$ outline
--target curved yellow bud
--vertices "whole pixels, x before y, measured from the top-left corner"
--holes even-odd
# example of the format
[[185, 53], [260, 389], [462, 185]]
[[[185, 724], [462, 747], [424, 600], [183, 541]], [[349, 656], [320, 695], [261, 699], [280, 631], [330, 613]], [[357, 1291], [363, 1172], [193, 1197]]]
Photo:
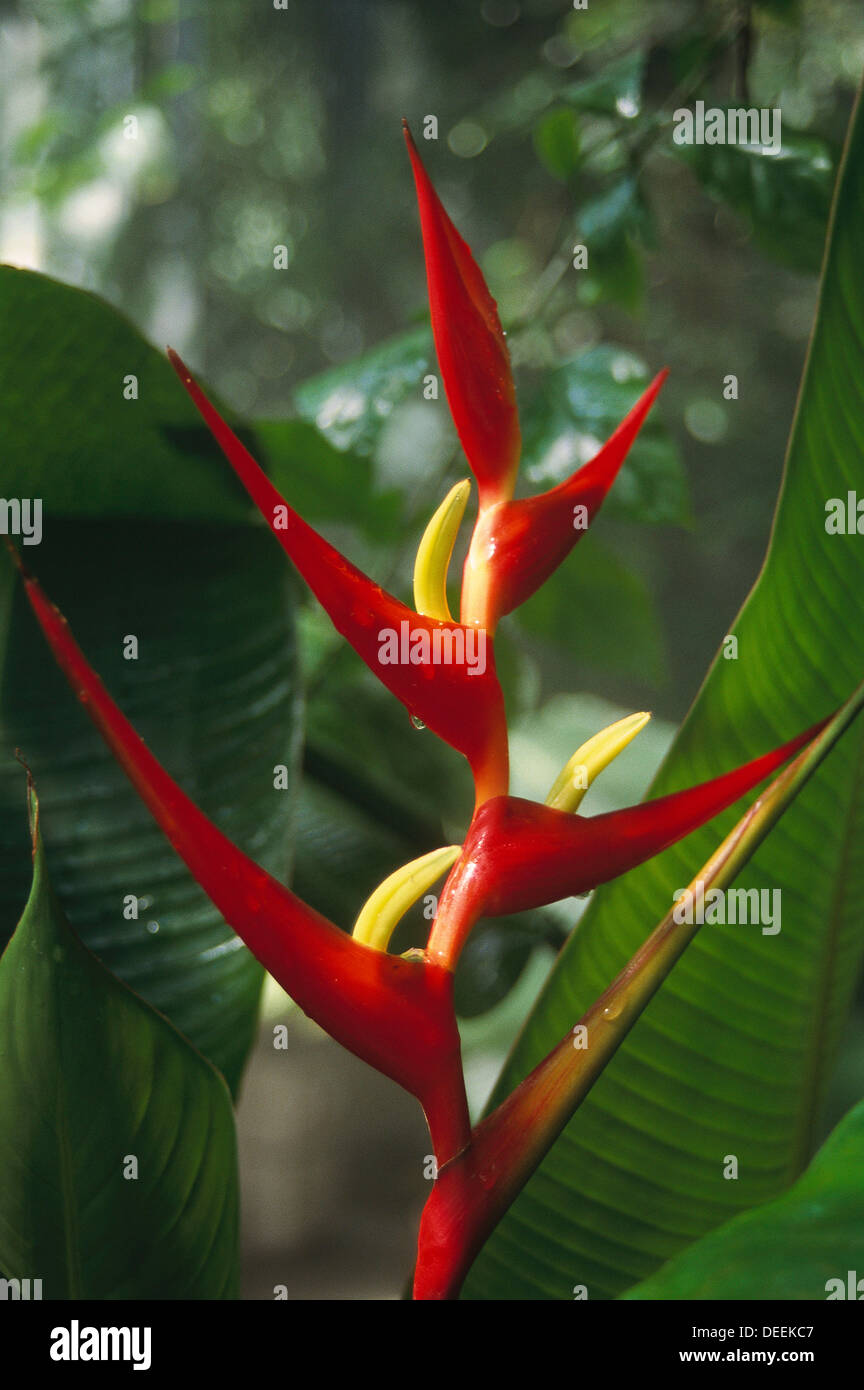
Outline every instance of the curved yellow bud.
[[387, 950], [392, 932], [405, 913], [442, 874], [451, 867], [461, 852], [461, 845], [453, 845], [432, 851], [406, 864], [387, 877], [369, 897], [356, 920], [352, 934], [354, 939], [383, 951]]
[[464, 480], [453, 487], [436, 511], [427, 526], [418, 548], [414, 569], [414, 594], [415, 608], [418, 614], [440, 621], [452, 621], [447, 599], [446, 586], [448, 568], [454, 544], [464, 513], [470, 491], [470, 480]]
[[577, 749], [560, 773], [546, 798], [546, 804], [560, 810], [575, 812], [592, 781], [631, 741], [650, 720], [650, 713], [640, 712], [625, 717], [602, 730]]

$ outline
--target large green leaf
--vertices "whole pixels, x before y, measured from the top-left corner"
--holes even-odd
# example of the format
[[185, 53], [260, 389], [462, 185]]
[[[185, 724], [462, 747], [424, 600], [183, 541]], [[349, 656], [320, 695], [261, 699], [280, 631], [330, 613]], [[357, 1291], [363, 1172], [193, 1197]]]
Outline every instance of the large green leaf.
[[234, 1123], [229, 1092], [216, 1070], [163, 1018], [120, 982], [82, 945], [68, 925], [50, 883], [41, 838], [35, 830], [33, 886], [23, 917], [0, 962], [0, 1268], [8, 1278], [41, 1280], [45, 1299], [216, 1299], [236, 1296], [238, 1201]]
[[3, 446], [0, 475], [2, 497], [41, 498], [46, 516], [123, 517], [236, 521], [249, 517], [252, 508], [163, 354], [156, 351], [120, 313], [94, 295], [30, 271], [0, 265], [0, 321], [4, 326], [0, 350], [0, 399], [3, 415]]
[[[861, 962], [864, 934], [860, 905], [864, 881], [864, 807], [862, 803], [862, 729], [851, 730], [738, 879], [743, 888], [782, 889], [782, 930], [769, 936], [756, 927], [705, 926], [478, 1259], [465, 1288], [468, 1297], [568, 1297], [573, 1283], [587, 1284], [590, 1298], [614, 1296], [735, 1213], [778, 1196], [803, 1169], [819, 1137], [826, 1083]], [[838, 191], [817, 321], [788, 455], [785, 480], [766, 566], [734, 626], [738, 659], [719, 657], [653, 788], [658, 794], [715, 775], [795, 733], [842, 702], [864, 672], [864, 555], [861, 536], [826, 533], [826, 500], [864, 489], [864, 286], [860, 250], [864, 229], [864, 120], [858, 103]], [[600, 892], [564, 952], [505, 1069], [497, 1095], [509, 1089], [557, 1042], [610, 981], [734, 821], [734, 809], [672, 850]], [[727, 1154], [738, 1158], [738, 1180], [722, 1178]]]
[[[0, 458], [0, 496], [41, 496], [44, 511], [41, 544], [21, 544], [21, 553], [68, 617], [85, 652], [135, 726], [172, 774], [239, 845], [279, 876], [288, 870], [298, 723], [297, 683], [289, 566], [263, 527], [243, 521], [250, 514], [232, 474], [165, 359], [121, 316], [97, 298], [33, 273], [1, 268], [0, 301], [7, 332], [0, 344], [4, 449]], [[7, 560], [0, 559], [0, 941], [7, 939], [26, 899], [29, 868], [20, 816], [20, 771], [12, 753], [19, 745], [40, 779], [58, 882], [74, 927], [114, 972], [165, 1014], [237, 1085], [255, 1024], [261, 970], [184, 869], [61, 679]], [[138, 400], [123, 399], [123, 377], [137, 375]], [[289, 768], [288, 789], [274, 788], [274, 766]], [[138, 659], [124, 659], [124, 642], [130, 634], [138, 639]]]
[[[266, 533], [245, 527], [219, 527], [217, 544], [210, 526], [57, 522], [30, 563], [67, 617], [83, 649], [130, 720], [167, 769], [232, 839], [271, 871], [283, 876], [288, 867], [297, 751], [297, 677], [285, 561]], [[254, 1030], [261, 969], [200, 889], [155, 824], [60, 675], [19, 586], [12, 605], [0, 687], [0, 926], [7, 937], [26, 899], [28, 864], [20, 817], [20, 770], [12, 753], [19, 746], [42, 786], [44, 821], [51, 838], [57, 882], [74, 927], [112, 970], [175, 1023], [236, 1085]], [[138, 660], [123, 659], [125, 635], [138, 636]], [[289, 768], [288, 789], [274, 787], [274, 766]], [[13, 567], [1, 556], [6, 583]]]
[[[626, 1295], [628, 1299], [722, 1300], [745, 1299], [809, 1300], [852, 1297], [858, 1300], [858, 1270], [864, 1278], [864, 1203], [861, 1196], [864, 1167], [864, 1102], [843, 1119], [815, 1157], [804, 1174], [783, 1197], [742, 1215], [700, 1240]], [[849, 1293], [848, 1271], [853, 1270], [854, 1291]]]

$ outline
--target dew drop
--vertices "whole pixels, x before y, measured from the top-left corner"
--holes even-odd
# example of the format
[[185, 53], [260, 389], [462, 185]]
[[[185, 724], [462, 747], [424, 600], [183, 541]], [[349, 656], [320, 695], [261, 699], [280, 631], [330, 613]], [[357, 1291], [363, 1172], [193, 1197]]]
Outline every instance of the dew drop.
[[413, 727], [418, 730], [424, 730], [426, 727], [425, 723], [412, 713], [410, 716], [410, 720]]
[[149, 921], [146, 925], [146, 930], [151, 934], [155, 934], [159, 932], [160, 927], [158, 921]]
[[623, 999], [618, 999], [613, 1001], [603, 1009], [603, 1017], [610, 1020], [617, 1018], [621, 1014], [623, 1006]]

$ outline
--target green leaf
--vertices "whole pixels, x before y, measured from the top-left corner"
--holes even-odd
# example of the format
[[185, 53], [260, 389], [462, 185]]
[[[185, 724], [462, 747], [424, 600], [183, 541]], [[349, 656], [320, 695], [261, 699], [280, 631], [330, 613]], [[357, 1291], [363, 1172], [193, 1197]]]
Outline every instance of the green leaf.
[[716, 200], [728, 204], [742, 216], [760, 250], [770, 258], [795, 269], [816, 272], [821, 264], [836, 162], [827, 144], [816, 137], [799, 135], [783, 129], [781, 149], [776, 152], [758, 145], [677, 145], [670, 141], [670, 150], [691, 166], [708, 193]]
[[[298, 684], [288, 566], [271, 537], [253, 527], [53, 522], [41, 546], [22, 551], [71, 624], [83, 650], [139, 733], [181, 785], [239, 846], [279, 877], [287, 872], [295, 807], [292, 791], [274, 788], [274, 765], [285, 764], [293, 780], [298, 757]], [[153, 821], [61, 676], [18, 585], [11, 602], [0, 695], [0, 931], [5, 939], [20, 914], [27, 891], [26, 845], [20, 822], [20, 770], [12, 755], [19, 746], [40, 782], [57, 883], [74, 927], [111, 970], [162, 1012], [237, 1085], [254, 1029], [262, 969], [213, 907]], [[124, 660], [124, 638], [138, 636], [138, 660]], [[10, 586], [13, 566], [2, 556], [0, 572]]]
[[[229, 1094], [221, 1077], [166, 1020], [113, 977], [71, 932], [50, 883], [39, 828], [34, 830], [33, 887], [19, 926], [0, 961], [0, 1267], [8, 1278], [41, 1279], [43, 1299], [224, 1299], [236, 1296], [238, 1201], [234, 1124]], [[33, 796], [30, 810], [38, 825], [38, 809]]]
[[[52, 517], [148, 517], [177, 520], [243, 521], [252, 512], [243, 492], [168, 363], [121, 314], [96, 296], [32, 272], [0, 265], [0, 317], [5, 325], [0, 353], [0, 398], [3, 414], [3, 449], [0, 461], [0, 493], [4, 497], [42, 498], [46, 529]], [[132, 391], [131, 377], [137, 384], [137, 399], [124, 399], [124, 386]]]
[[608, 115], [618, 115], [630, 119], [638, 115], [641, 108], [642, 84], [646, 53], [641, 49], [634, 49], [623, 57], [606, 65], [601, 72], [594, 76], [569, 85], [562, 91], [561, 98], [578, 109]]
[[[534, 491], [556, 486], [596, 453], [646, 388], [654, 374], [643, 361], [628, 350], [606, 344], [588, 350], [544, 374], [523, 408], [524, 447], [521, 474]], [[690, 521], [687, 487], [679, 452], [662, 420], [663, 405], [658, 401], [636, 439], [604, 507], [604, 515], [645, 522], [686, 524]]]
[[578, 223], [579, 232], [595, 255], [604, 248], [612, 246], [627, 234], [638, 231], [645, 223], [646, 213], [640, 197], [638, 182], [629, 174], [619, 179], [601, 194], [583, 204], [579, 210]]
[[[8, 329], [0, 353], [5, 448], [0, 456], [0, 496], [41, 495], [44, 506], [42, 544], [22, 544], [22, 554], [69, 618], [89, 659], [154, 752], [222, 829], [273, 873], [286, 874], [294, 806], [291, 792], [274, 789], [274, 765], [296, 768], [299, 709], [289, 566], [263, 527], [230, 520], [251, 515], [231, 471], [165, 359], [117, 312], [96, 297], [29, 272], [0, 268], [0, 297]], [[74, 926], [111, 969], [172, 1020], [236, 1087], [254, 1031], [262, 971], [186, 871], [73, 699], [4, 560], [0, 574], [0, 941], [6, 941], [26, 899], [28, 878], [15, 748], [20, 746], [41, 781], [58, 882]], [[123, 400], [123, 377], [129, 372], [138, 378], [138, 400]], [[138, 659], [123, 659], [127, 634], [138, 638]]]
[[535, 149], [545, 168], [557, 179], [566, 182], [573, 176], [579, 166], [580, 158], [580, 143], [578, 122], [573, 112], [564, 107], [558, 107], [542, 117], [534, 127], [533, 139]]
[[[736, 1213], [779, 1196], [802, 1170], [818, 1142], [826, 1087], [864, 951], [860, 904], [864, 883], [863, 730], [855, 728], [827, 760], [737, 881], [740, 888], [782, 889], [782, 930], [770, 936], [753, 927], [708, 926], [701, 932], [479, 1257], [467, 1283], [468, 1297], [567, 1297], [573, 1282], [588, 1284], [590, 1298], [615, 1296]], [[785, 479], [767, 562], [733, 629], [738, 641], [738, 659], [718, 658], [652, 790], [657, 795], [717, 775], [790, 736], [843, 703], [864, 672], [864, 596], [861, 536], [826, 533], [826, 500], [864, 489], [864, 285], [859, 252], [864, 230], [864, 119], [859, 101], [838, 191], [817, 321], [789, 450]], [[499, 1098], [548, 1052], [612, 979], [737, 817], [735, 807], [670, 851], [599, 892], [559, 960], [502, 1076]], [[739, 1158], [738, 1181], [721, 1179], [725, 1154]]]
[[637, 179], [626, 173], [595, 198], [582, 205], [578, 217], [578, 234], [589, 250], [588, 274], [580, 280], [580, 298], [588, 304], [606, 301], [619, 304], [634, 316], [642, 310], [645, 294], [645, 269], [641, 246], [652, 244], [654, 237], [652, 216], [642, 197]]
[[[861, 1195], [864, 1166], [864, 1102], [843, 1118], [803, 1175], [783, 1197], [741, 1215], [699, 1241], [623, 1297], [634, 1300], [813, 1300], [831, 1298], [859, 1297], [857, 1280], [864, 1246], [864, 1206]], [[848, 1270], [854, 1270], [852, 1293], [848, 1288]]]
[[295, 405], [301, 418], [314, 425], [339, 450], [351, 449], [363, 457], [372, 454], [382, 430], [396, 405], [412, 393], [422, 400], [423, 375], [434, 369], [431, 330], [424, 325], [391, 339], [350, 362], [331, 369], [303, 383], [295, 392]]

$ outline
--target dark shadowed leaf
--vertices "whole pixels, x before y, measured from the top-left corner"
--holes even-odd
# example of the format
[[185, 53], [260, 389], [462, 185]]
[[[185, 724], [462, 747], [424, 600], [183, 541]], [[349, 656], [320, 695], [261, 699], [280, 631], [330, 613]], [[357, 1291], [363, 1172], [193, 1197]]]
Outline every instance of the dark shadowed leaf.
[[[220, 451], [178, 383], [166, 357], [149, 344], [124, 316], [94, 295], [33, 272], [2, 266], [0, 270], [0, 314], [4, 327], [0, 356], [0, 398], [3, 414], [3, 445], [0, 473], [2, 497], [41, 497], [47, 524], [51, 517], [119, 517], [243, 521], [252, 511]], [[124, 392], [137, 391], [137, 399], [124, 397]]]
[[32, 889], [23, 917], [0, 962], [0, 1267], [9, 1279], [41, 1279], [43, 1299], [224, 1299], [236, 1296], [238, 1202], [234, 1124], [229, 1093], [220, 1075], [171, 1025], [118, 980], [83, 946], [67, 924], [49, 881], [44, 849], [37, 837]]
[[[165, 360], [120, 314], [98, 298], [40, 275], [0, 268], [0, 304], [7, 330], [0, 351], [4, 447], [0, 461], [0, 496], [42, 498], [42, 543], [21, 542], [21, 553], [72, 621], [88, 656], [150, 746], [221, 827], [277, 875], [287, 871], [298, 717], [291, 596], [284, 557], [262, 527], [244, 524], [251, 511], [231, 471]], [[236, 1086], [254, 1025], [261, 971], [190, 878], [82, 713], [75, 705], [26, 606], [9, 561], [0, 558], [0, 941], [8, 938], [28, 892], [14, 748], [20, 746], [39, 776], [58, 882], [73, 923], [114, 972], [170, 1017]], [[289, 767], [289, 790], [274, 790], [275, 764]], [[138, 640], [137, 659], [123, 658], [128, 637]], [[137, 398], [124, 399], [125, 378], [134, 376]]]
[[[297, 674], [287, 565], [270, 536], [251, 527], [197, 527], [185, 524], [54, 522], [39, 549], [23, 552], [65, 614], [87, 655], [130, 720], [167, 769], [232, 839], [271, 871], [283, 877], [289, 867], [299, 729]], [[74, 927], [114, 972], [172, 1020], [236, 1087], [254, 1026], [262, 970], [212, 906], [157, 827], [60, 674], [17, 584], [0, 658], [0, 922], [7, 937], [27, 897], [27, 868], [20, 817], [20, 770], [12, 755], [19, 746], [41, 782], [45, 830], [50, 834], [55, 878]], [[9, 558], [0, 555], [0, 588], [15, 584]], [[274, 787], [274, 766], [288, 767], [288, 789]], [[125, 638], [137, 637], [138, 659], [124, 659]]]

